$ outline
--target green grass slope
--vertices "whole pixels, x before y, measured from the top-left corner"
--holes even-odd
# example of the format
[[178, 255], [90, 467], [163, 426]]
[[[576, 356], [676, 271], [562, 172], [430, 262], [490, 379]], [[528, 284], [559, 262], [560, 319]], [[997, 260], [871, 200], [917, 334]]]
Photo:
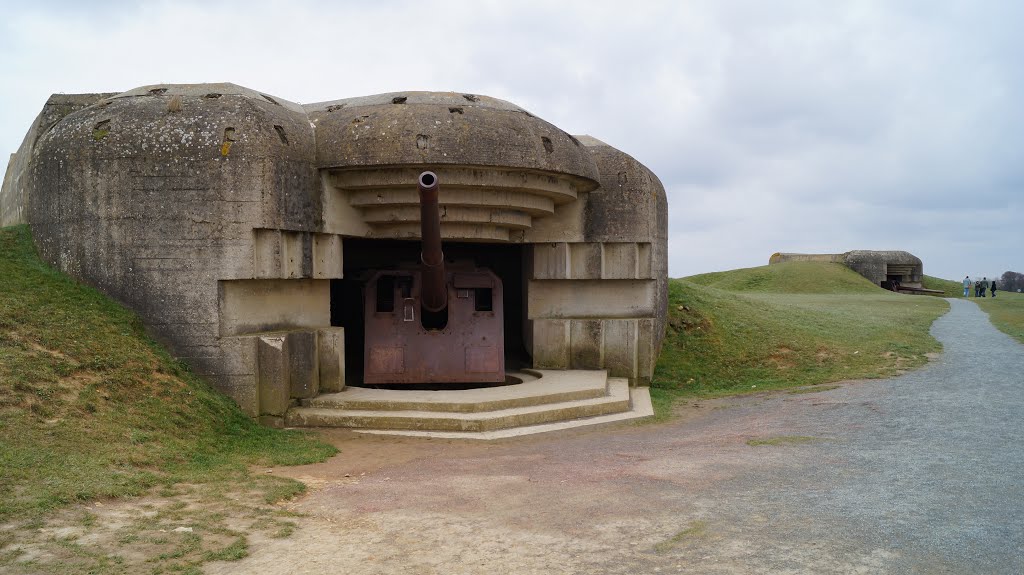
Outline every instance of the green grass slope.
[[944, 293], [937, 297], [963, 298], [963, 290], [962, 283], [956, 281], [948, 280], [926, 275], [922, 277], [922, 287], [929, 289], [939, 290]]
[[697, 285], [726, 291], [765, 293], [811, 294], [834, 294], [875, 293], [880, 289], [865, 278], [839, 263], [804, 262], [794, 261], [771, 265], [720, 272], [707, 273], [684, 278], [687, 282]]
[[776, 388], [817, 384], [848, 379], [888, 377], [927, 362], [926, 353], [938, 351], [941, 345], [928, 334], [931, 323], [949, 308], [942, 299], [895, 294], [881, 289], [841, 265], [810, 262], [791, 262], [783, 264], [702, 275], [669, 282], [669, 326], [651, 387], [659, 415], [677, 398], [717, 396]]
[[[42, 263], [36, 256], [27, 227], [0, 228], [0, 521], [35, 516], [76, 501], [141, 494], [156, 485], [232, 481], [251, 482], [248, 467], [257, 464], [298, 464], [322, 460], [335, 452], [334, 448], [300, 433], [274, 430], [257, 425], [224, 396], [211, 389], [149, 339], [136, 316], [94, 290], [77, 283]], [[269, 499], [302, 490], [296, 481], [259, 477], [255, 487]]]

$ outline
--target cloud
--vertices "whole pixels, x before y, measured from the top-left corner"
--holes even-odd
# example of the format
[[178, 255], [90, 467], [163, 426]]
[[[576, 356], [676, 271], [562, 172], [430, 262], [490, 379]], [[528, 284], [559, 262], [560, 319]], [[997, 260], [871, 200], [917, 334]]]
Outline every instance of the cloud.
[[230, 81], [301, 103], [391, 91], [452, 89], [508, 99], [572, 133], [588, 133], [630, 154], [656, 171], [670, 195], [670, 273], [675, 276], [765, 263], [772, 251], [844, 251], [850, 249], [908, 249], [923, 258], [928, 273], [958, 278], [968, 264], [984, 268], [987, 276], [1024, 267], [1016, 246], [1024, 243], [1020, 194], [1024, 178], [1024, 133], [1022, 47], [1017, 23], [1024, 17], [1024, 3], [1002, 2], [860, 0], [838, 3], [797, 0], [724, 2], [709, 0], [622, 3], [597, 1], [329, 2], [297, 0], [236, 2], [40, 2], [9, 7], [0, 34], [0, 77], [3, 81], [0, 152], [12, 152], [50, 92], [122, 91], [149, 83]]

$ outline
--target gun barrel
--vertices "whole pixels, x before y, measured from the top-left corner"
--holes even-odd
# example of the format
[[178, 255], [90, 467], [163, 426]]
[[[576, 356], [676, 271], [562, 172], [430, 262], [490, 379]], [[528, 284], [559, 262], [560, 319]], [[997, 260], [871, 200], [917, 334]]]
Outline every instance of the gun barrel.
[[430, 171], [423, 171], [418, 178], [418, 186], [420, 198], [422, 251], [421, 252], [421, 302], [423, 307], [430, 312], [439, 312], [447, 307], [446, 275], [441, 240], [438, 198], [439, 187], [437, 175]]

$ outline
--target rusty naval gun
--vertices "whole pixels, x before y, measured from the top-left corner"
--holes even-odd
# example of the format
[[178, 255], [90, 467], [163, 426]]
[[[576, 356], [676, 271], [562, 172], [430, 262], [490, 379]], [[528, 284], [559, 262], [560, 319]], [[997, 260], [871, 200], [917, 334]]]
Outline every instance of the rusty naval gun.
[[435, 172], [425, 171], [419, 175], [418, 186], [420, 202], [422, 252], [418, 266], [374, 271], [368, 278], [364, 295], [365, 332], [364, 363], [364, 383], [371, 384], [497, 383], [505, 381], [502, 281], [492, 270], [475, 266], [472, 262], [446, 262], [442, 248], [439, 205], [439, 183]]

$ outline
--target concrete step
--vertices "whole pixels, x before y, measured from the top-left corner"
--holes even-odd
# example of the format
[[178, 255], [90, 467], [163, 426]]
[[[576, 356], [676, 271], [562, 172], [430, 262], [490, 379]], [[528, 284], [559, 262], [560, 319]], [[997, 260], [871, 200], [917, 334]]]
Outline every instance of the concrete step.
[[607, 396], [607, 375], [606, 371], [574, 370], [524, 370], [510, 375], [524, 382], [514, 385], [464, 390], [446, 390], [434, 391], [379, 389], [350, 387], [341, 392], [322, 395], [301, 401], [301, 407], [343, 410], [368, 411], [416, 411], [478, 413], [588, 399], [595, 399]]
[[[444, 432], [487, 432], [518, 427], [533, 426], [550, 423], [627, 412], [631, 409], [630, 391], [627, 379], [613, 378], [608, 380], [608, 392], [606, 396], [500, 409], [482, 412], [466, 412], [419, 410], [374, 410], [334, 409], [322, 407], [298, 407], [290, 409], [286, 415], [286, 425], [294, 427], [339, 427], [361, 429]], [[593, 372], [605, 377], [605, 372]]]
[[582, 427], [592, 428], [617, 424], [628, 421], [653, 417], [654, 413], [648, 388], [644, 387], [630, 388], [632, 407], [629, 411], [585, 418], [489, 431], [477, 432], [457, 432], [398, 430], [353, 430], [359, 433], [382, 435], [397, 435], [411, 437], [426, 437], [440, 439], [486, 440], [495, 440], [565, 430]]

